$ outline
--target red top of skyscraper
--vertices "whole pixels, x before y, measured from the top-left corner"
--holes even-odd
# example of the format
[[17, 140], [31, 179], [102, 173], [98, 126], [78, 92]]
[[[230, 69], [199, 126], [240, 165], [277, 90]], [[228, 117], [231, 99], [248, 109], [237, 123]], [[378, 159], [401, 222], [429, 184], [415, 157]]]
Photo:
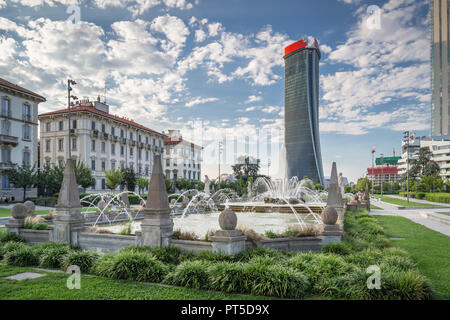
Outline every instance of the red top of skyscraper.
[[307, 46], [307, 42], [304, 40], [300, 40], [286, 47], [285, 48], [285, 55], [287, 55], [292, 52], [305, 47]]

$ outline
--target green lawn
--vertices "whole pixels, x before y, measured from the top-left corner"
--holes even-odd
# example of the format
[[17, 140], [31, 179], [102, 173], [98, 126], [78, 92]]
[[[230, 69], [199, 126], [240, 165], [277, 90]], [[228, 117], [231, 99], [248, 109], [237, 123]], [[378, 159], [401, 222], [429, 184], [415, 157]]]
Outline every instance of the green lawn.
[[[10, 217], [11, 215], [11, 209], [7, 208], [0, 208], [0, 217]], [[44, 215], [49, 213], [50, 212], [55, 210], [36, 210], [35, 213], [39, 215]]]
[[[405, 200], [394, 198], [389, 197], [387, 196], [383, 196], [382, 199], [383, 202], [389, 203], [400, 206], [411, 207], [439, 207], [439, 205], [435, 205], [426, 203], [421, 203], [410, 201], [409, 202], [409, 203]], [[382, 196], [378, 195], [374, 195], [375, 198], [379, 198]]]
[[383, 209], [379, 207], [372, 204], [370, 204], [370, 209], [383, 210]]
[[45, 277], [20, 281], [3, 279], [8, 276], [23, 272], [32, 272], [45, 273], [45, 272], [28, 268], [13, 267], [4, 265], [0, 265], [0, 299], [21, 299], [43, 300], [47, 299], [76, 300], [92, 300], [96, 299], [107, 300], [114, 300], [118, 299], [125, 300], [190, 300], [207, 300], [212, 299], [216, 300], [239, 299], [270, 299], [266, 297], [260, 297], [199, 290], [154, 284], [121, 280], [116, 280], [87, 275], [81, 277], [81, 290], [70, 290], [65, 286], [69, 275], [62, 273], [47, 273]]
[[400, 247], [407, 251], [416, 262], [421, 272], [431, 280], [437, 292], [437, 298], [444, 299], [450, 299], [450, 237], [422, 226], [402, 217], [382, 216], [374, 216], [382, 225], [388, 237], [405, 238], [405, 240], [391, 240], [394, 246]]
[[450, 212], [436, 212], [436, 213], [450, 216]]

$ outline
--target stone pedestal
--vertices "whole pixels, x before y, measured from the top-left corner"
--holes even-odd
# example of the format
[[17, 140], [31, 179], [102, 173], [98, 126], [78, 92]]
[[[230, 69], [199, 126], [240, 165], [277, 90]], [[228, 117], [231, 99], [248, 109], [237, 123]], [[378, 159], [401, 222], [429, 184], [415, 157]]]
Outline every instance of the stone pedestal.
[[212, 242], [212, 251], [215, 253], [222, 253], [232, 255], [236, 254], [245, 250], [245, 246], [246, 236], [239, 230], [217, 230], [214, 236], [210, 238]]
[[20, 233], [20, 229], [23, 228], [24, 222], [25, 219], [20, 219], [10, 218], [8, 222], [5, 226], [8, 233], [19, 235]]
[[173, 222], [169, 215], [170, 211], [154, 213], [149, 212], [144, 209], [145, 218], [141, 224], [141, 246], [159, 247], [170, 246], [171, 240], [173, 233]]
[[336, 224], [334, 225], [324, 225], [322, 235], [322, 245], [325, 245], [331, 243], [337, 242], [341, 242], [343, 234], [343, 232], [340, 225]]
[[6, 225], [6, 226], [8, 233], [19, 235], [20, 233], [20, 229], [23, 228], [25, 219], [27, 217], [28, 207], [21, 203], [18, 203], [13, 206], [11, 210], [11, 214], [12, 218], [9, 219], [7, 224]]

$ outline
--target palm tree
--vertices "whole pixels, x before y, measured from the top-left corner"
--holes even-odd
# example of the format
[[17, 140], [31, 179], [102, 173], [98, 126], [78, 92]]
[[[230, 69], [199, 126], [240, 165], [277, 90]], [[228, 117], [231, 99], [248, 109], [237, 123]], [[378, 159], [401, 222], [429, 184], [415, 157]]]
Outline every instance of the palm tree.
[[111, 189], [112, 193], [122, 182], [124, 177], [124, 172], [119, 169], [121, 168], [116, 168], [118, 169], [104, 170], [103, 169], [108, 187]]

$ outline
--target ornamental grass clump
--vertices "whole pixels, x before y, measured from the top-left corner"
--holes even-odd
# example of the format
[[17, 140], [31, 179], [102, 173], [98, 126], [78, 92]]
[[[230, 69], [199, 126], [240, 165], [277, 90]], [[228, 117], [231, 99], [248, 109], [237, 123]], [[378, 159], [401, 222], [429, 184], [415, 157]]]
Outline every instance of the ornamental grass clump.
[[94, 268], [96, 274], [100, 276], [129, 280], [155, 282], [161, 282], [168, 272], [168, 267], [158, 260], [153, 255], [142, 252], [130, 252], [122, 251], [117, 253], [105, 255], [98, 260]]
[[210, 262], [196, 260], [198, 261], [186, 261], [178, 265], [175, 270], [169, 273], [164, 280], [164, 283], [172, 285], [205, 290], [210, 289], [210, 282], [208, 274], [208, 267], [210, 266]]
[[24, 267], [33, 266], [37, 266], [39, 263], [39, 255], [31, 247], [27, 246], [22, 246], [13, 250], [6, 252], [4, 257], [4, 261], [7, 265]]
[[52, 268], [60, 268], [63, 257], [68, 253], [70, 249], [69, 246], [62, 246], [60, 247], [53, 247], [55, 248], [50, 247], [43, 250], [43, 251], [39, 256], [39, 266], [41, 267]]
[[352, 250], [352, 249], [351, 245], [346, 242], [334, 242], [336, 243], [331, 243], [323, 247], [321, 251], [324, 253], [330, 253], [342, 256], [345, 256], [351, 254]]
[[23, 238], [22, 238], [19, 236], [18, 235], [6, 232], [0, 232], [0, 243], [15, 242], [24, 242]]
[[64, 256], [61, 262], [61, 266], [64, 271], [71, 265], [75, 265], [79, 267], [81, 272], [86, 273], [90, 273], [92, 268], [99, 257], [98, 253], [90, 251], [81, 251], [71, 250]]
[[287, 251], [282, 251], [269, 248], [261, 247], [257, 247], [259, 248], [254, 248], [248, 249], [239, 253], [234, 256], [234, 260], [237, 261], [243, 262], [247, 262], [254, 258], [259, 257], [273, 257], [277, 259], [278, 260], [283, 260], [287, 257], [295, 255], [295, 253]]

